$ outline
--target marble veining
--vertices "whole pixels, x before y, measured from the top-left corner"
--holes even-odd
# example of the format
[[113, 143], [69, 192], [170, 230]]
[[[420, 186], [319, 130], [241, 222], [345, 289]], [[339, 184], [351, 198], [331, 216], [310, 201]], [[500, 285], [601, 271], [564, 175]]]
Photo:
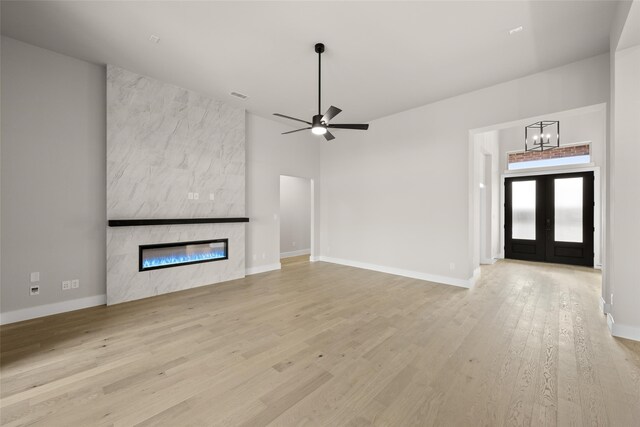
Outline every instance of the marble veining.
[[[243, 216], [245, 208], [245, 134], [244, 111], [211, 99], [202, 95], [112, 66], [107, 67], [107, 210], [109, 218], [162, 217], [189, 217], [206, 212], [208, 216]], [[187, 194], [196, 191], [200, 196], [198, 200], [187, 200]], [[209, 194], [214, 194], [214, 202], [210, 200]]]
[[[112, 219], [222, 217], [240, 217], [245, 215], [245, 118], [244, 111], [189, 90], [168, 84], [109, 65], [107, 71], [107, 218]], [[243, 277], [245, 265], [244, 243], [245, 224], [205, 224], [201, 225], [186, 225], [107, 228], [107, 304], [112, 304]], [[209, 239], [229, 238], [229, 260], [175, 267], [138, 273], [138, 245]], [[188, 193], [199, 193], [199, 199], [188, 200]]]

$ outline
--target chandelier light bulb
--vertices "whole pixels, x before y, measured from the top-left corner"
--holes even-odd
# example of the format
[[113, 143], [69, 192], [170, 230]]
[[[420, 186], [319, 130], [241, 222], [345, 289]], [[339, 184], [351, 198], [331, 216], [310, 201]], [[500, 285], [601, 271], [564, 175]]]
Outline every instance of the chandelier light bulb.
[[559, 121], [544, 120], [525, 126], [524, 132], [525, 145], [524, 150], [525, 152], [536, 151], [540, 152], [560, 147], [560, 128]]

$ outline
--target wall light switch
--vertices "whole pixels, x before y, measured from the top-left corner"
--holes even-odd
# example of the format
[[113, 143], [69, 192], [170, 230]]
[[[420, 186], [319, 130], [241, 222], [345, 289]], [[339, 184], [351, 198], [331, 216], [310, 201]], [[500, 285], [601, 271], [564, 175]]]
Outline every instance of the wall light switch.
[[72, 289], [76, 289], [79, 288], [80, 284], [79, 283], [79, 279], [75, 279], [71, 281], [71, 287]]
[[62, 290], [67, 290], [71, 289], [71, 281], [63, 281], [62, 284]]
[[210, 193], [209, 195], [209, 199], [210, 201], [214, 201], [215, 197], [215, 193]]
[[194, 200], [198, 200], [199, 198], [199, 193], [195, 192], [194, 194], [193, 192], [194, 198]]
[[39, 272], [31, 272], [30, 277], [30, 282], [32, 283], [39, 282], [40, 278], [40, 276]]
[[193, 200], [194, 198], [194, 193], [190, 192], [188, 194], [188, 200]]

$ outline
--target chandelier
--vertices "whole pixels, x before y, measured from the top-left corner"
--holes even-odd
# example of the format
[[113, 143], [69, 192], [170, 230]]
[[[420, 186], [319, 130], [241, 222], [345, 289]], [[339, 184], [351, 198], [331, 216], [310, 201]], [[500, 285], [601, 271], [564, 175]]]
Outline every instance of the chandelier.
[[525, 152], [534, 151], [547, 151], [559, 147], [560, 136], [559, 133], [559, 121], [540, 121], [525, 127]]

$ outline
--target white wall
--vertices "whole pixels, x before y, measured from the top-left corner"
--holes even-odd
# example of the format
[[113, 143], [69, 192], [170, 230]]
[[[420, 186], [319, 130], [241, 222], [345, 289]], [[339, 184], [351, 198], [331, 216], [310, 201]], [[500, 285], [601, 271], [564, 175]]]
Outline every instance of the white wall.
[[636, 167], [634, 172], [633, 164], [638, 157], [638, 142], [640, 138], [639, 124], [640, 74], [638, 70], [638, 47], [640, 43], [640, 1], [620, 3], [612, 24], [610, 36], [610, 141], [606, 150], [608, 196], [606, 208], [602, 301], [603, 311], [608, 314], [609, 326], [613, 335], [640, 340], [640, 288], [637, 272], [633, 271], [638, 259], [636, 248], [640, 233], [637, 219], [639, 215], [638, 190], [639, 181]]
[[[106, 165], [105, 160], [105, 68], [7, 38], [2, 36], [2, 151], [1, 184], [2, 210], [1, 309], [3, 322], [12, 320], [22, 310], [55, 305], [68, 308], [94, 304], [104, 300], [105, 286]], [[40, 272], [40, 296], [29, 296], [29, 272]], [[79, 279], [81, 288], [62, 292], [61, 281]]]
[[478, 148], [475, 152], [476, 172], [476, 185], [480, 188], [479, 193], [478, 209], [479, 215], [474, 216], [478, 222], [476, 228], [480, 245], [479, 253], [474, 255], [474, 265], [478, 262], [484, 264], [493, 263], [500, 255], [500, 193], [499, 144], [498, 131], [488, 131], [474, 135], [474, 144]]
[[[1, 205], [2, 251], [1, 270], [2, 323], [105, 303], [106, 147], [106, 83], [105, 68], [4, 37], [2, 37], [2, 108], [5, 112], [2, 124]], [[246, 114], [246, 213], [251, 219], [246, 230], [246, 266], [249, 273], [279, 267], [279, 176], [288, 175], [311, 178], [317, 191], [320, 187], [320, 154], [318, 141], [306, 134], [283, 136], [279, 134], [292, 128], [254, 115]], [[28, 296], [29, 274], [32, 270], [41, 272], [41, 295]], [[61, 292], [61, 280], [80, 278], [81, 286], [78, 290]], [[314, 212], [315, 230], [319, 230], [318, 194], [315, 190]], [[315, 236], [316, 253], [319, 239]]]
[[281, 257], [308, 254], [310, 253], [311, 218], [311, 184], [309, 179], [287, 176], [280, 176], [280, 253]]
[[[246, 146], [247, 154], [246, 179], [247, 215], [250, 219], [247, 230], [246, 258], [247, 274], [280, 268], [280, 222], [279, 218], [280, 204], [280, 176], [285, 175], [313, 179], [314, 201], [312, 212], [316, 233], [319, 228], [320, 141], [303, 132], [289, 135], [281, 135], [282, 132], [291, 130], [291, 128], [279, 123], [251, 114], [246, 115]], [[318, 236], [316, 235], [311, 244], [316, 246], [312, 252], [318, 253]]]
[[612, 331], [614, 335], [640, 340], [640, 277], [638, 273], [638, 247], [640, 240], [640, 178], [638, 174], [638, 162], [640, 155], [640, 45], [615, 52], [615, 113], [613, 125], [615, 129], [612, 152], [612, 175], [616, 184], [612, 186], [610, 196], [612, 208], [611, 228], [613, 236], [610, 249], [610, 256], [613, 260], [610, 273], [611, 313], [613, 320]]
[[473, 260], [476, 243], [472, 211], [475, 202], [469, 190], [474, 181], [471, 175], [473, 142], [469, 140], [469, 130], [554, 111], [559, 111], [606, 102], [609, 96], [608, 54], [592, 58], [438, 102], [373, 121], [368, 132], [345, 131], [338, 133], [335, 143], [322, 145], [322, 256], [438, 276], [443, 281], [458, 284], [469, 284], [475, 268]]
[[[595, 166], [604, 167], [605, 163], [606, 130], [607, 122], [606, 110], [603, 106], [565, 112], [548, 112], [546, 117], [551, 120], [560, 120], [561, 146], [587, 142], [591, 143], [591, 156], [592, 162]], [[499, 139], [500, 156], [499, 157], [501, 173], [507, 171], [507, 153], [517, 151], [524, 151], [524, 126], [529, 122], [523, 122], [511, 127], [500, 130]]]

